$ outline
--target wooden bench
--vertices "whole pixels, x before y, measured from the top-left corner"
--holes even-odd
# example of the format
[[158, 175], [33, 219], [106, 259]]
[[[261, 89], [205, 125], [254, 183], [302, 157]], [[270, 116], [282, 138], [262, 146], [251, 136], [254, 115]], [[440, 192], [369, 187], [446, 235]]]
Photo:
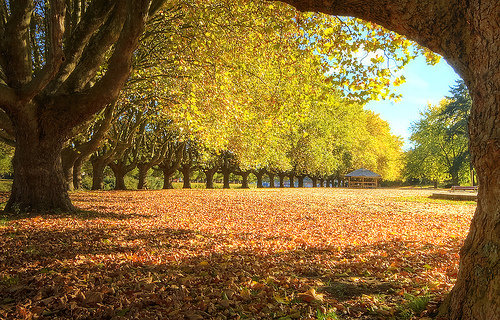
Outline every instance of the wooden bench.
[[451, 191], [476, 191], [477, 193], [478, 187], [478, 186], [452, 186], [451, 189]]

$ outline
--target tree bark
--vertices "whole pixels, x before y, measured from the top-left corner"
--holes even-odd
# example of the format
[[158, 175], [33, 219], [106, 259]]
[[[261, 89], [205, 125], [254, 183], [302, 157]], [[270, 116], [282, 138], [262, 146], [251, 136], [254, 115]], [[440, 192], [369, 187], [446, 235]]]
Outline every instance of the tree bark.
[[241, 188], [245, 189], [249, 189], [248, 181], [248, 177], [250, 172], [245, 171], [243, 172], [238, 172], [238, 175], [241, 175], [242, 179], [242, 183]]
[[257, 179], [257, 188], [263, 188], [263, 176], [264, 172], [263, 172], [258, 171], [254, 173]]
[[102, 190], [103, 188], [104, 176], [104, 172], [105, 168], [108, 164], [100, 158], [96, 159], [91, 161], [91, 162], [93, 170], [92, 173], [92, 185], [91, 189], [94, 190]]
[[305, 176], [301, 175], [299, 175], [298, 177], [297, 175], [298, 181], [298, 186], [299, 188], [303, 188], [304, 186], [304, 182]]
[[[16, 146], [12, 164], [15, 173], [12, 188], [11, 195], [5, 207], [5, 211], [10, 212], [36, 212], [59, 211], [67, 212], [76, 210], [71, 203], [67, 190], [67, 185], [63, 173], [61, 157], [61, 153], [64, 136], [57, 133], [57, 128], [51, 128], [49, 133], [42, 129], [31, 132], [27, 130], [22, 130], [16, 133]], [[25, 125], [20, 127], [28, 128], [32, 125]], [[40, 131], [45, 131], [45, 134], [40, 134]]]
[[223, 189], [229, 189], [230, 187], [230, 170], [226, 169], [224, 169], [222, 170], [223, 178]]
[[173, 189], [172, 179], [173, 173], [172, 171], [172, 173], [168, 171], [167, 172], [163, 171], [163, 185], [162, 189]]
[[275, 188], [275, 180], [274, 182], [275, 175], [273, 173], [269, 173], [268, 171], [268, 175], [270, 183], [270, 188]]
[[217, 171], [217, 168], [215, 167], [213, 168], [205, 169], [204, 171], [206, 178], [206, 189], [214, 189], [213, 177]]
[[80, 156], [75, 162], [74, 166], [73, 167], [73, 184], [74, 190], [77, 190], [81, 188], [82, 182], [82, 172], [83, 160]]
[[112, 170], [115, 178], [115, 190], [126, 190], [125, 180], [124, 179], [126, 174], [128, 173], [123, 166], [120, 165], [115, 163], [110, 163], [109, 166]]
[[183, 165], [181, 168], [181, 172], [183, 175], [183, 189], [191, 189], [191, 183], [190, 179], [191, 171], [192, 170], [191, 165]]
[[[470, 142], [470, 148], [479, 183], [478, 202], [475, 214], [472, 221], [469, 233], [460, 252], [460, 266], [457, 281], [442, 309], [446, 318], [453, 319], [500, 319], [500, 201], [500, 135], [500, 48], [497, 44], [495, 53], [493, 48], [476, 47], [481, 54], [475, 55], [471, 79], [467, 79], [473, 101], [473, 105], [469, 122]], [[498, 13], [500, 9], [500, 3], [496, 8]], [[490, 22], [484, 21], [480, 23], [488, 24]]]
[[289, 174], [289, 180], [290, 184], [289, 187], [291, 188], [295, 188], [295, 175], [293, 174]]
[[319, 187], [324, 187], [324, 180], [325, 179], [321, 178], [319, 180]]
[[139, 171], [138, 174], [138, 184], [137, 189], [140, 190], [147, 189], [147, 182], [146, 180], [148, 171], [152, 168], [151, 167], [148, 163], [139, 163], [137, 166]]
[[165, 158], [158, 166], [162, 170], [163, 174], [163, 189], [173, 189], [172, 181], [172, 177], [179, 168], [180, 168], [183, 156], [184, 143], [180, 143], [182, 144], [177, 145], [173, 148], [169, 148], [168, 153]]
[[[64, 29], [67, 8], [64, 1], [51, 1], [42, 19], [33, 19], [33, 1], [9, 1], [10, 12], [2, 16], [0, 47], [0, 58], [2, 78], [0, 89], [0, 108], [7, 113], [15, 129], [16, 147], [14, 162], [14, 179], [11, 197], [6, 207], [7, 211], [49, 211], [54, 210], [69, 211], [74, 210], [66, 191], [67, 187], [62, 168], [61, 152], [64, 142], [71, 137], [74, 128], [89, 120], [117, 97], [129, 75], [132, 64], [132, 57], [144, 28], [150, 9], [151, 0], [131, 1], [93, 1], [88, 5], [89, 10], [79, 32], [72, 34]], [[41, 33], [44, 43], [43, 57], [37, 54], [36, 46], [30, 41], [30, 27], [33, 23], [36, 27], [47, 26]], [[108, 44], [101, 43], [101, 36], [110, 24], [115, 27], [108, 37], [114, 40]], [[32, 64], [38, 58], [45, 58], [44, 65], [37, 69]], [[77, 79], [82, 85], [68, 88], [69, 78]], [[92, 85], [90, 80], [97, 78]], [[65, 37], [72, 40], [70, 44]]]
[[317, 178], [315, 177], [311, 177], [312, 182], [312, 186], [313, 188], [317, 187]]
[[286, 176], [286, 174], [284, 173], [278, 173], [279, 181], [279, 188], [283, 188], [285, 187], [284, 183], [284, 179]]
[[73, 174], [73, 170], [75, 163], [79, 156], [77, 152], [71, 149], [66, 149], [66, 148], [62, 150], [61, 156], [63, 171], [63, 173], [67, 187], [68, 190], [71, 191], [74, 189]]
[[127, 189], [124, 178], [125, 178], [126, 172], [122, 170], [115, 171], [113, 170], [115, 178], [115, 190], [125, 190]]

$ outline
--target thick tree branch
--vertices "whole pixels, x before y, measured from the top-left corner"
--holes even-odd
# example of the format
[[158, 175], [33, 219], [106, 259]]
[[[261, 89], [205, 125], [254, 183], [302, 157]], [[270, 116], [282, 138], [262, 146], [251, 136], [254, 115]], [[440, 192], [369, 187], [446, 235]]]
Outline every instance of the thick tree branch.
[[1, 129], [5, 132], [13, 137], [14, 137], [15, 133], [15, 131], [12, 123], [9, 117], [5, 112], [1, 111], [0, 112], [0, 129]]
[[461, 9], [460, 0], [340, 0], [279, 0], [293, 6], [302, 11], [312, 11], [335, 15], [355, 17], [376, 23], [405, 36], [441, 55], [445, 56], [450, 63], [461, 72], [465, 67], [456, 54], [450, 49], [464, 47], [463, 43], [464, 39], [463, 31], [466, 30], [467, 21]]
[[56, 102], [55, 105], [64, 106], [57, 111], [56, 119], [63, 126], [71, 127], [86, 120], [101, 109], [105, 105], [116, 99], [119, 93], [129, 76], [132, 65], [132, 55], [138, 45], [139, 39], [143, 31], [148, 15], [150, 0], [128, 0], [126, 11], [128, 16], [115, 49], [109, 61], [108, 68], [104, 76], [90, 89], [83, 93], [76, 93], [69, 95], [61, 95], [55, 98]]
[[[76, 8], [73, 8], [73, 14], [71, 18], [76, 25], [73, 29], [69, 38], [65, 46], [64, 54], [65, 60], [55, 81], [51, 86], [50, 91], [54, 91], [58, 89], [64, 81], [66, 81], [70, 75], [75, 69], [82, 56], [86, 46], [90, 48], [94, 45], [88, 45], [91, 38], [98, 29], [105, 23], [109, 25], [114, 21], [116, 23], [120, 22], [117, 17], [113, 20], [110, 16], [116, 3], [109, 1], [93, 1], [88, 8], [84, 17], [80, 20], [81, 9], [78, 3], [75, 3]], [[90, 43], [95, 43], [100, 42], [104, 34], [109, 36], [109, 26], [95, 36]], [[106, 41], [99, 44], [105, 46], [103, 52], [107, 51], [109, 47], [115, 41]], [[92, 57], [90, 53], [84, 56], [88, 59]], [[119, 37], [117, 36], [110, 40], [115, 40]]]
[[46, 85], [50, 82], [57, 73], [64, 60], [63, 49], [64, 23], [66, 11], [64, 0], [52, 0], [50, 3], [50, 21], [49, 25], [50, 27], [48, 41], [47, 45], [48, 55], [46, 63], [43, 68], [22, 91], [20, 98], [26, 101], [30, 100], [44, 89]]
[[33, 0], [17, 0], [10, 2], [11, 14], [5, 27], [1, 47], [2, 67], [7, 77], [7, 82], [11, 87], [18, 88], [31, 80], [31, 65], [29, 45], [29, 28], [33, 4]]
[[[106, 58], [110, 49], [116, 42], [119, 38], [127, 17], [127, 7], [124, 2], [120, 2], [120, 5], [115, 6], [114, 11], [105, 23], [93, 37], [92, 37], [82, 53], [75, 52], [76, 55], [81, 55], [80, 61], [75, 61], [71, 63], [76, 65], [73, 70], [69, 64], [64, 66], [63, 74], [61, 78], [58, 82], [62, 81], [69, 72], [67, 79], [58, 90], [59, 93], [65, 93], [69, 94], [80, 91], [86, 86], [88, 82], [94, 78], [101, 67], [105, 64]], [[74, 59], [79, 58], [74, 55]]]
[[14, 107], [18, 100], [17, 94], [16, 94], [15, 90], [11, 88], [4, 84], [0, 84], [0, 109], [4, 110], [5, 111], [13, 111]]

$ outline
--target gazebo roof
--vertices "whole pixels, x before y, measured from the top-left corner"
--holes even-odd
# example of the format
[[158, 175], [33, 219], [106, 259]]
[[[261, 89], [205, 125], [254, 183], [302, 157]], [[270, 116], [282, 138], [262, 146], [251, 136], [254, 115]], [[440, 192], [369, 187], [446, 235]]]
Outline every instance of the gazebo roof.
[[378, 174], [371, 171], [367, 169], [362, 168], [351, 172], [345, 175], [347, 177], [366, 177], [377, 178], [381, 178], [381, 175]]

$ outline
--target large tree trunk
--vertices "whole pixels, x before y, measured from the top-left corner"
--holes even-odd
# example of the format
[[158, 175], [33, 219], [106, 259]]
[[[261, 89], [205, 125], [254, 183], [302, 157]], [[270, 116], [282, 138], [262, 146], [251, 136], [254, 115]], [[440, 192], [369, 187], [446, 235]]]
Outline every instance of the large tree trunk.
[[223, 176], [223, 189], [229, 189], [230, 187], [230, 171], [226, 169], [224, 169], [222, 170]]
[[217, 168], [212, 168], [204, 170], [204, 171], [206, 178], [206, 189], [214, 189], [213, 177], [217, 171]]
[[64, 148], [62, 151], [61, 156], [63, 172], [64, 177], [67, 185], [67, 189], [71, 191], [72, 190], [74, 189], [73, 174], [73, 170], [75, 163], [79, 156], [77, 152], [69, 148]]
[[[61, 158], [61, 153], [64, 137], [57, 134], [57, 129], [42, 133], [36, 131], [32, 132], [28, 132], [29, 125], [25, 126], [18, 126], [20, 132], [16, 133], [16, 147], [13, 161], [14, 177], [11, 194], [10, 198], [5, 207], [5, 211], [12, 212], [35, 212], [60, 211], [74, 211], [75, 209], [71, 203], [67, 191], [67, 185], [63, 173]], [[23, 131], [21, 128], [27, 128]]]
[[268, 173], [269, 180], [270, 182], [270, 186], [268, 187], [272, 188], [275, 188], [275, 183], [274, 179], [275, 175], [272, 173]]
[[126, 190], [125, 179], [124, 181], [125, 176], [127, 173], [122, 166], [114, 164], [110, 164], [110, 166], [112, 170], [115, 177], [115, 190]]
[[163, 170], [163, 185], [162, 189], [173, 189], [172, 179], [173, 173], [172, 173], [167, 170]]
[[283, 188], [285, 187], [284, 182], [284, 180], [286, 176], [286, 174], [282, 173], [280, 173], [278, 174], [279, 178], [279, 188]]
[[257, 179], [257, 188], [263, 188], [263, 174], [265, 173], [261, 172], [256, 172], [255, 175]]
[[315, 177], [311, 177], [312, 182], [312, 186], [313, 188], [317, 187], [317, 178]]
[[137, 166], [139, 170], [138, 175], [138, 184], [137, 189], [141, 190], [146, 189], [147, 189], [147, 183], [146, 179], [147, 177], [147, 173], [150, 169], [151, 167], [147, 164], [141, 163], [137, 165]]
[[321, 178], [319, 180], [319, 187], [324, 187], [324, 180], [325, 179]]
[[241, 188], [245, 189], [249, 189], [248, 180], [249, 172], [240, 172], [237, 174], [241, 175], [242, 179], [242, 183]]
[[294, 178], [295, 178], [294, 174], [289, 174], [289, 180], [290, 184], [289, 187], [291, 188], [295, 188], [295, 183]]
[[298, 182], [298, 186], [299, 188], [303, 188], [304, 186], [304, 182], [305, 176], [301, 175], [299, 175], [298, 177], [297, 175]]
[[[500, 36], [497, 36], [497, 45], [490, 44], [487, 48], [478, 45], [476, 52], [482, 53], [474, 55], [471, 65], [472, 78], [465, 79], [471, 92], [473, 103], [469, 125], [470, 137], [470, 148], [479, 183], [478, 203], [468, 236], [460, 253], [460, 266], [457, 281], [444, 308], [449, 319], [500, 319], [500, 164], [500, 47], [498, 43]], [[500, 4], [496, 6], [497, 18], [500, 8]], [[485, 24], [491, 23], [484, 20]], [[489, 8], [495, 10], [495, 6]]]
[[75, 162], [75, 163], [73, 167], [73, 186], [74, 190], [77, 190], [81, 188], [82, 186], [82, 167], [85, 159], [82, 159], [82, 157], [79, 157]]
[[106, 165], [106, 163], [97, 159], [98, 160], [91, 161], [92, 167], [93, 168], [92, 175], [92, 185], [91, 189], [94, 190], [102, 190], [103, 188], [104, 176], [104, 172]]
[[331, 14], [350, 15], [381, 24], [389, 29], [403, 34], [436, 52], [441, 53], [464, 79], [470, 91], [473, 101], [469, 124], [470, 138], [470, 148], [479, 181], [478, 205], [466, 240], [460, 254], [460, 266], [457, 281], [447, 300], [441, 307], [443, 318], [452, 320], [465, 319], [479, 319], [483, 320], [500, 319], [500, 111], [500, 31], [499, 20], [500, 4], [499, 0], [459, 0], [441, 1], [419, 0], [345, 0], [341, 1], [329, 0], [283, 0], [305, 10], [320, 11]]
[[183, 166], [181, 171], [183, 175], [183, 189], [191, 189], [191, 182], [190, 178], [191, 172], [191, 167], [190, 165], [188, 166]]

